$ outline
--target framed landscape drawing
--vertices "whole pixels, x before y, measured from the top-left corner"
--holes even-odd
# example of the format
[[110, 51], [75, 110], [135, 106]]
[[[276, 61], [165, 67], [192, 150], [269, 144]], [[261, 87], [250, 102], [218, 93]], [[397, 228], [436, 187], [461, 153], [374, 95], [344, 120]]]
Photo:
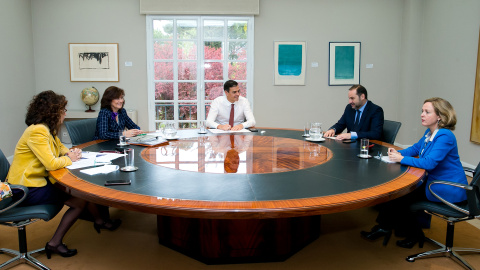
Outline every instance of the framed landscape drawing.
[[95, 43], [91, 44], [85, 43], [69, 43], [70, 81], [74, 82], [77, 81], [91, 81], [118, 82], [119, 80], [118, 43]]
[[352, 85], [360, 83], [360, 66], [361, 42], [329, 42], [329, 75], [328, 82], [330, 86], [337, 85]]
[[274, 85], [305, 85], [306, 57], [306, 42], [274, 42]]

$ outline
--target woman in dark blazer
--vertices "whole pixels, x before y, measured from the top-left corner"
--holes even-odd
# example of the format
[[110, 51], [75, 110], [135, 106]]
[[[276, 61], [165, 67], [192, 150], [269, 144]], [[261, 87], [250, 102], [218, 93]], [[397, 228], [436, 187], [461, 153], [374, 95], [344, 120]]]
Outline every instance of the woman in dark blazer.
[[[421, 120], [423, 126], [427, 128], [423, 137], [414, 145], [406, 149], [397, 151], [391, 147], [388, 151], [390, 160], [409, 166], [421, 168], [427, 170], [427, 175], [425, 183], [410, 194], [381, 205], [379, 214], [377, 218], [378, 225], [374, 226], [370, 232], [361, 231], [361, 235], [370, 240], [374, 240], [383, 236], [385, 246], [393, 230], [397, 236], [406, 236], [406, 239], [397, 241], [398, 246], [411, 249], [418, 241], [422, 248], [425, 237], [416, 215], [409, 210], [409, 205], [416, 201], [425, 200], [439, 202], [428, 189], [428, 185], [433, 181], [438, 180], [448, 181], [467, 185], [468, 183], [459, 157], [456, 139], [453, 133], [456, 123], [456, 115], [455, 111], [449, 102], [438, 97], [425, 100], [422, 109]], [[449, 185], [434, 185], [431, 190], [451, 203], [458, 203], [466, 200], [465, 190]]]
[[137, 135], [143, 133], [139, 126], [134, 123], [128, 116], [126, 111], [123, 107], [125, 103], [124, 98], [125, 94], [124, 90], [115, 86], [110, 86], [105, 91], [101, 100], [101, 109], [98, 115], [94, 140], [101, 139], [118, 139], [120, 131], [127, 137], [132, 137]]

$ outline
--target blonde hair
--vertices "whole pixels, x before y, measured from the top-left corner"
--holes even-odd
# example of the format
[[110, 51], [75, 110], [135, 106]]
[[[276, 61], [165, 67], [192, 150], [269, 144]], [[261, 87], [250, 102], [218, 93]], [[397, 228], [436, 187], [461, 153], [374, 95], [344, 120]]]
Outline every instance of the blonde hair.
[[447, 101], [441, 98], [437, 97], [432, 97], [434, 98], [425, 99], [424, 104], [428, 102], [432, 103], [433, 106], [436, 114], [440, 117], [440, 122], [439, 120], [438, 127], [441, 128], [445, 128], [451, 130], [455, 130], [455, 126], [457, 121], [456, 117], [456, 113], [452, 105]]

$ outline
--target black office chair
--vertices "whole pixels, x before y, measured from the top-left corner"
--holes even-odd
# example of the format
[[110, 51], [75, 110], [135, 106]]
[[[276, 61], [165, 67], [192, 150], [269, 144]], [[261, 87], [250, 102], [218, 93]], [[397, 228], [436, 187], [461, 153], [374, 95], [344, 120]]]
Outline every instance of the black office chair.
[[[444, 245], [430, 238], [426, 238], [426, 240], [439, 246], [441, 248], [434, 250], [425, 252], [409, 256], [405, 259], [410, 262], [414, 262], [417, 259], [429, 258], [442, 256], [451, 258], [456, 262], [468, 269], [475, 269], [458, 254], [463, 253], [480, 253], [480, 249], [466, 248], [453, 248], [454, 232], [454, 227], [455, 223], [478, 218], [480, 217], [480, 206], [479, 202], [480, 196], [480, 162], [475, 170], [473, 178], [469, 185], [463, 185], [456, 183], [441, 181], [435, 181], [430, 184], [429, 188], [433, 195], [443, 203], [439, 203], [426, 201], [416, 203], [411, 206], [412, 211], [424, 211], [429, 214], [441, 218], [447, 222], [446, 244]], [[432, 191], [431, 186], [441, 184], [454, 186], [465, 189], [467, 193], [467, 202], [462, 204], [453, 204], [446, 201]]]
[[[39, 205], [22, 207], [18, 206], [26, 197], [28, 193], [28, 188], [20, 185], [11, 185], [11, 189], [19, 189], [24, 191], [22, 198], [15, 202], [10, 198], [0, 201], [0, 225], [18, 228], [19, 251], [3, 248], [0, 249], [0, 253], [6, 253], [15, 257], [0, 265], [0, 269], [13, 266], [13, 263], [18, 263], [23, 262], [40, 269], [44, 269], [48, 270], [49, 268], [44, 265], [32, 256], [33, 254], [44, 251], [44, 248], [28, 252], [27, 249], [26, 230], [26, 226], [41, 219], [47, 221], [55, 217], [62, 208], [64, 206], [50, 205]], [[9, 168], [9, 163], [0, 149], [0, 171], [1, 181], [4, 181]]]
[[401, 123], [396, 121], [386, 120], [384, 120], [383, 131], [383, 137], [382, 141], [387, 142], [385, 143], [393, 144], [395, 141], [395, 139], [399, 130], [401, 126]]
[[79, 145], [87, 142], [92, 141], [95, 134], [97, 118], [92, 118], [90, 119], [86, 119], [67, 121], [64, 122], [66, 128], [68, 132], [73, 146]]

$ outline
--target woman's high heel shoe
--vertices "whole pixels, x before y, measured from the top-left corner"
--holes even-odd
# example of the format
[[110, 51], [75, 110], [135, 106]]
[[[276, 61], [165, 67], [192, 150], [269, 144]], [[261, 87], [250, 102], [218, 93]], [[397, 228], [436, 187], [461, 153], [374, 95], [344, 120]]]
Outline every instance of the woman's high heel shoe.
[[409, 249], [413, 248], [416, 244], [418, 241], [420, 249], [421, 248], [423, 248], [425, 238], [424, 236], [422, 237], [407, 237], [407, 238], [403, 240], [399, 240], [396, 242], [397, 246], [404, 248], [409, 248]]
[[375, 226], [374, 226], [370, 232], [362, 231], [361, 230], [361, 235], [365, 238], [372, 241], [376, 240], [381, 237], [384, 237], [383, 244], [385, 246], [387, 245], [392, 234], [392, 230], [386, 229], [381, 228], [381, 227], [377, 225]]
[[94, 223], [94, 228], [99, 234], [101, 231], [101, 229], [105, 229], [110, 231], [114, 231], [115, 230], [121, 225], [122, 221], [120, 219], [117, 219], [113, 220], [105, 221], [101, 224]]
[[[77, 254], [77, 250], [75, 249], [68, 249], [68, 247], [64, 244], [62, 243], [54, 247], [50, 245], [47, 243], [45, 247], [46, 254], [48, 259], [50, 259], [53, 252], [54, 253], [61, 255], [63, 257], [71, 257]], [[60, 248], [63, 247], [65, 251], [61, 251]]]

